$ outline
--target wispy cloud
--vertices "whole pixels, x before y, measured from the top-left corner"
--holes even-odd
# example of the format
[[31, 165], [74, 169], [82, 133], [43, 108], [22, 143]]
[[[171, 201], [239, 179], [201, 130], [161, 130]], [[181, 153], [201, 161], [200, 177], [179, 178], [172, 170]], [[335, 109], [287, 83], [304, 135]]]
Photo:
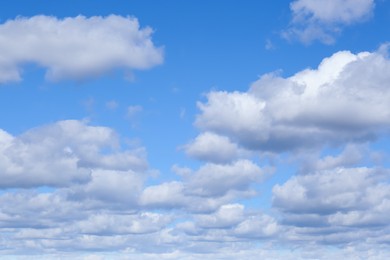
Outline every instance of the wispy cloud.
[[372, 14], [374, 7], [374, 0], [322, 0], [318, 1], [314, 0], [295, 0], [289, 5], [292, 12], [292, 20], [289, 28], [282, 33], [283, 37], [291, 40], [296, 39], [306, 44], [308, 44], [316, 40], [318, 40], [326, 44], [331, 44], [335, 41], [335, 37], [347, 26], [367, 20]]

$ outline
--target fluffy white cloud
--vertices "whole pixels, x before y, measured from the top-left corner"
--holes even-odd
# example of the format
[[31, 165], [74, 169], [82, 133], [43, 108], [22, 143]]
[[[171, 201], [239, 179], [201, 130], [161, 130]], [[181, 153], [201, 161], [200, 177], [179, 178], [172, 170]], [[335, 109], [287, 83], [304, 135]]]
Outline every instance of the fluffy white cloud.
[[249, 189], [252, 184], [258, 182], [264, 178], [267, 172], [248, 160], [240, 160], [233, 163], [225, 165], [212, 164], [208, 163], [203, 166], [191, 176], [187, 179], [187, 193], [199, 196], [222, 196], [232, 190], [239, 191], [245, 191]]
[[189, 213], [209, 213], [213, 212], [223, 205], [239, 198], [246, 198], [255, 196], [256, 192], [252, 190], [236, 190], [232, 189], [227, 191], [224, 195], [207, 196], [198, 194], [193, 194], [193, 192], [188, 189], [186, 183], [174, 181], [176, 182], [169, 182], [147, 187], [145, 189], [141, 194], [139, 198], [140, 206], [150, 209], [179, 209]]
[[[325, 243], [338, 244], [356, 242], [383, 243], [390, 228], [387, 217], [390, 213], [390, 191], [389, 180], [390, 173], [388, 169], [379, 169], [362, 167], [358, 168], [349, 168], [339, 167], [334, 169], [322, 170], [310, 174], [294, 176], [282, 185], [276, 185], [273, 189], [273, 205], [280, 210], [283, 223], [290, 227], [286, 234], [286, 238], [292, 240], [298, 239], [318, 243]], [[372, 227], [381, 227], [379, 231]]]
[[195, 138], [192, 142], [188, 144], [184, 147], [186, 154], [190, 156], [198, 159], [212, 162], [217, 163], [223, 163], [230, 162], [237, 158], [239, 151], [237, 145], [231, 142], [226, 136], [222, 136], [209, 132], [205, 132]]
[[341, 144], [347, 142], [357, 142], [369, 140], [389, 130], [390, 124], [390, 89], [386, 86], [390, 80], [390, 62], [387, 56], [387, 46], [382, 46], [380, 50], [372, 53], [366, 52], [355, 54], [345, 51], [338, 52], [330, 57], [323, 60], [317, 69], [305, 69], [288, 78], [283, 78], [274, 74], [268, 74], [261, 77], [258, 81], [254, 82], [248, 92], [235, 92], [213, 91], [208, 93], [206, 102], [197, 104], [201, 111], [197, 118], [195, 123], [202, 131], [212, 131], [220, 135], [224, 135], [248, 149], [268, 151], [287, 151], [293, 149], [315, 147], [327, 144]]
[[73, 120], [61, 121], [48, 125], [32, 129], [18, 136], [13, 136], [2, 130], [0, 134], [0, 165], [1, 187], [5, 188], [10, 187], [64, 186], [68, 186], [74, 183], [85, 183], [91, 179], [91, 170], [96, 169], [102, 169], [122, 171], [132, 170], [139, 171], [146, 171], [147, 165], [143, 149], [121, 151], [116, 133], [112, 129], [105, 127], [89, 126], [84, 122]]
[[303, 174], [316, 171], [332, 169], [339, 167], [347, 167], [359, 165], [365, 158], [368, 159], [373, 156], [369, 152], [367, 145], [348, 144], [340, 154], [336, 155], [328, 155], [323, 157], [319, 159], [315, 153], [309, 153], [305, 152], [301, 155], [299, 155], [297, 159], [302, 161], [300, 162], [301, 166], [299, 172]]
[[290, 28], [284, 32], [284, 36], [288, 38], [296, 38], [305, 43], [309, 43], [315, 40], [319, 40], [328, 44], [334, 42], [334, 36], [341, 31], [344, 26], [363, 21], [367, 19], [371, 14], [374, 7], [374, 0], [329, 0], [325, 1], [307, 0], [296, 0], [289, 5], [292, 12], [293, 17]]
[[55, 193], [39, 194], [24, 194], [20, 192], [13, 195], [9, 194], [0, 196], [1, 205], [0, 226], [2, 233], [7, 232], [7, 241], [2, 241], [4, 252], [22, 252], [42, 254], [50, 252], [56, 252], [61, 255], [61, 252], [68, 251], [79, 252], [92, 250], [96, 252], [102, 251], [121, 250], [131, 247], [144, 251], [148, 251], [146, 247], [158, 245], [159, 234], [172, 220], [172, 216], [168, 214], [160, 214], [151, 212], [126, 210], [117, 211], [108, 209], [108, 207], [90, 208], [88, 201], [71, 202]]
[[330, 170], [320, 171], [313, 174], [299, 175], [294, 177], [281, 186], [277, 185], [273, 189], [274, 197], [274, 205], [281, 208], [286, 211], [308, 213], [322, 213], [342, 211], [346, 210], [364, 208], [369, 204], [371, 204], [370, 199], [374, 199], [376, 203], [383, 198], [372, 198], [373, 194], [369, 194], [373, 187], [380, 187], [379, 180], [385, 178], [390, 172], [383, 170], [376, 170], [368, 168], [338, 168]]
[[261, 238], [268, 238], [273, 236], [277, 234], [280, 228], [277, 222], [273, 217], [263, 214], [259, 215], [247, 216], [234, 230], [235, 235], [239, 237], [252, 238], [256, 239]]
[[244, 206], [239, 204], [230, 204], [226, 205], [222, 205], [215, 213], [211, 214], [199, 215], [195, 217], [196, 225], [203, 228], [223, 228], [230, 227], [236, 225], [242, 221], [244, 217]]
[[180, 208], [188, 210], [190, 212], [207, 212], [214, 211], [222, 205], [238, 198], [242, 198], [254, 196], [257, 193], [252, 189], [252, 185], [261, 181], [269, 174], [271, 173], [271, 169], [262, 169], [252, 162], [248, 160], [239, 160], [230, 164], [218, 164], [208, 163], [200, 167], [197, 171], [189, 172], [183, 176], [184, 180], [181, 182], [178, 181], [168, 182], [152, 186], [146, 187], [140, 196], [140, 204], [147, 207], [168, 208]]
[[104, 204], [109, 204], [105, 207], [134, 207], [137, 203], [138, 197], [143, 187], [144, 178], [138, 173], [131, 171], [119, 171], [101, 170], [93, 170], [91, 174], [91, 180], [87, 183], [82, 185], [72, 186], [68, 191], [68, 197], [74, 200], [91, 200], [96, 203], [101, 202]]
[[105, 17], [96, 16], [87, 18], [83, 16], [71, 17], [60, 19], [53, 17], [40, 15], [28, 18], [19, 17], [14, 20], [9, 20], [0, 25], [0, 53], [0, 83], [21, 80], [21, 65], [32, 63], [47, 69], [46, 78], [50, 80], [71, 79], [78, 79], [96, 76], [114, 69], [145, 69], [162, 63], [163, 58], [162, 49], [154, 47], [151, 37], [152, 30], [148, 28], [141, 29], [136, 18], [112, 15]]
[[172, 208], [178, 208], [186, 206], [189, 202], [189, 198], [185, 198], [183, 188], [184, 190], [184, 183], [175, 181], [173, 182], [167, 182], [145, 188], [140, 197], [140, 201], [141, 205], [149, 206], [153, 207]]
[[140, 234], [157, 232], [167, 225], [171, 221], [171, 217], [167, 214], [160, 214], [148, 212], [142, 212], [138, 214], [122, 214], [118, 215], [100, 214], [93, 215], [86, 219], [77, 223], [77, 228], [80, 233], [100, 235], [127, 234]]

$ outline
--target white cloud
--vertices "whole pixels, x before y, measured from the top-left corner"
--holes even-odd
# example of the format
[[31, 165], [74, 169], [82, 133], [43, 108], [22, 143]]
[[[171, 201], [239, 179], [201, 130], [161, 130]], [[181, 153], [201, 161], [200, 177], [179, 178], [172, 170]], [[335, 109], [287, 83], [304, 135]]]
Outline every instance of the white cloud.
[[11, 228], [15, 231], [22, 231], [25, 229], [36, 229], [61, 228], [74, 221], [88, 217], [88, 212], [83, 210], [88, 207], [88, 206], [79, 202], [75, 202], [67, 200], [65, 195], [60, 192], [54, 193], [40, 193], [30, 190], [21, 190], [17, 192], [6, 192], [0, 196], [1, 207], [0, 221], [2, 230]]
[[151, 37], [152, 30], [148, 28], [140, 29], [139, 24], [136, 18], [112, 15], [105, 17], [94, 16], [89, 18], [81, 16], [59, 19], [55, 17], [41, 15], [28, 18], [19, 17], [14, 20], [9, 20], [0, 25], [0, 51], [2, 55], [0, 59], [0, 83], [21, 80], [21, 65], [32, 63], [47, 69], [46, 78], [50, 80], [73, 79], [81, 79], [96, 76], [117, 69], [131, 70], [136, 69], [146, 69], [162, 63], [163, 58], [162, 49], [154, 47]]
[[117, 215], [101, 214], [97, 214], [89, 217], [88, 219], [78, 222], [76, 227], [81, 233], [99, 235], [131, 234], [138, 234], [151, 233], [159, 231], [167, 225], [171, 221], [171, 217], [167, 214], [160, 214], [148, 212], [143, 212], [139, 214], [123, 214]]
[[329, 0], [325, 1], [307, 0], [296, 0], [290, 4], [293, 18], [289, 29], [282, 34], [287, 38], [296, 38], [305, 43], [309, 43], [316, 40], [329, 44], [334, 42], [336, 35], [346, 26], [366, 20], [371, 14], [374, 8], [374, 0]]
[[203, 194], [194, 194], [187, 186], [187, 182], [180, 182], [175, 181], [171, 182], [167, 182], [152, 186], [146, 187], [139, 197], [139, 202], [141, 206], [151, 209], [155, 208], [162, 209], [180, 209], [190, 213], [208, 213], [213, 212], [219, 208], [220, 206], [240, 198], [251, 197], [255, 196], [255, 192], [250, 190], [237, 190], [231, 189], [226, 191], [226, 193], [222, 195], [220, 194], [207, 196]]
[[70, 188], [69, 196], [73, 199], [85, 199], [102, 201], [106, 203], [108, 202], [112, 207], [124, 205], [128, 207], [136, 205], [138, 197], [143, 187], [144, 178], [135, 172], [129, 171], [125, 171], [93, 170], [91, 174], [91, 179], [88, 183]]
[[234, 230], [235, 235], [240, 237], [253, 238], [267, 238], [276, 235], [280, 228], [276, 220], [270, 216], [262, 214], [262, 215], [247, 216]]
[[[276, 185], [273, 189], [273, 205], [280, 210], [282, 221], [289, 229], [286, 234], [286, 238], [291, 240], [312, 241], [316, 243], [342, 244], [347, 243], [381, 243], [390, 229], [387, 217], [390, 213], [390, 199], [389, 170], [362, 167], [358, 168], [349, 168], [339, 167], [334, 169], [322, 170], [305, 175], [294, 176], [282, 185]], [[379, 230], [373, 227], [380, 227]]]
[[152, 186], [146, 187], [140, 196], [140, 204], [147, 207], [168, 208], [178, 208], [185, 209], [190, 212], [209, 212], [218, 209], [220, 206], [238, 198], [242, 198], [254, 196], [256, 192], [252, 189], [252, 185], [261, 181], [272, 171], [269, 169], [262, 169], [252, 162], [248, 160], [239, 160], [230, 164], [218, 164], [208, 163], [202, 166], [197, 171], [187, 171], [182, 182], [177, 181], [167, 182]]
[[[74, 120], [61, 121], [48, 125], [32, 129], [19, 136], [15, 137], [3, 131], [0, 132], [0, 143], [2, 143], [0, 150], [0, 175], [2, 180], [1, 184], [2, 188], [13, 187], [59, 186], [66, 186], [76, 183], [85, 183], [91, 179], [91, 170], [96, 169], [103, 169], [125, 171], [129, 170], [142, 171], [146, 170], [147, 165], [143, 149], [121, 151], [118, 138], [116, 134], [112, 129], [105, 127], [89, 126], [83, 122]], [[110, 152], [102, 152], [107, 149]]]
[[194, 215], [193, 220], [189, 220], [178, 224], [176, 228], [178, 232], [182, 231], [187, 238], [203, 241], [212, 241], [215, 243], [224, 243], [235, 242], [238, 247], [238, 241], [265, 239], [270, 241], [276, 238], [280, 229], [276, 220], [271, 216], [251, 210], [246, 210], [244, 206], [236, 203], [237, 204], [225, 204], [220, 206], [216, 211], [211, 213]]
[[[265, 102], [262, 102], [254, 96], [248, 93], [234, 92], [230, 93], [222, 91], [216, 92], [213, 91], [207, 94], [208, 103], [204, 103], [198, 102], [198, 106], [202, 112], [202, 114], [196, 118], [196, 125], [201, 128], [214, 130], [218, 133], [230, 132], [234, 134], [251, 134], [259, 129], [266, 127], [266, 119], [262, 112], [265, 107]], [[258, 134], [252, 137], [260, 139], [266, 138]], [[226, 129], [228, 125], [230, 129]]]
[[301, 165], [300, 173], [305, 174], [316, 171], [322, 170], [333, 169], [338, 167], [355, 166], [362, 162], [365, 158], [369, 157], [369, 151], [366, 145], [348, 144], [340, 154], [335, 156], [333, 155], [327, 155], [320, 159], [317, 158], [315, 154], [309, 153], [304, 153], [299, 157], [303, 157], [303, 159], [298, 158], [302, 160]]
[[274, 204], [286, 211], [308, 213], [322, 213], [349, 210], [355, 208], [366, 207], [367, 200], [370, 196], [364, 195], [371, 186], [378, 184], [377, 181], [386, 176], [388, 172], [380, 170], [376, 170], [362, 167], [364, 168], [337, 168], [329, 170], [319, 171], [313, 174], [299, 175], [294, 177], [281, 186], [277, 185], [273, 189], [274, 197]]
[[389, 130], [390, 126], [390, 90], [386, 87], [390, 79], [390, 62], [387, 56], [387, 47], [383, 46], [378, 52], [365, 52], [354, 54], [347, 51], [338, 52], [323, 60], [317, 69], [305, 69], [288, 78], [283, 78], [274, 74], [266, 74], [253, 84], [248, 92], [235, 92], [213, 91], [208, 93], [206, 102], [197, 104], [201, 111], [197, 118], [195, 123], [203, 132], [211, 131], [217, 134], [226, 136], [231, 140], [246, 148], [265, 151], [285, 151], [296, 149], [318, 147], [327, 144], [341, 144], [347, 142], [358, 142], [370, 140]]
[[245, 191], [249, 189], [252, 184], [264, 179], [267, 172], [248, 160], [240, 160], [233, 163], [225, 165], [214, 164], [208, 163], [203, 166], [191, 176], [188, 178], [187, 187], [187, 193], [199, 196], [222, 196], [232, 190], [239, 191]]
[[188, 199], [184, 198], [183, 191], [184, 185], [180, 182], [175, 181], [173, 182], [166, 182], [158, 185], [150, 186], [145, 189], [140, 197], [140, 201], [141, 205], [156, 207], [175, 208], [179, 207], [183, 207], [187, 205]]
[[195, 138], [192, 142], [188, 144], [184, 147], [186, 154], [190, 156], [198, 159], [212, 162], [217, 163], [223, 163], [230, 162], [238, 157], [238, 148], [236, 144], [232, 143], [227, 137], [218, 135], [210, 132], [205, 132]]
[[222, 205], [215, 213], [211, 214], [199, 215], [195, 217], [196, 225], [203, 228], [223, 228], [230, 227], [236, 225], [242, 221], [244, 217], [244, 206], [239, 204], [229, 204], [225, 205]]

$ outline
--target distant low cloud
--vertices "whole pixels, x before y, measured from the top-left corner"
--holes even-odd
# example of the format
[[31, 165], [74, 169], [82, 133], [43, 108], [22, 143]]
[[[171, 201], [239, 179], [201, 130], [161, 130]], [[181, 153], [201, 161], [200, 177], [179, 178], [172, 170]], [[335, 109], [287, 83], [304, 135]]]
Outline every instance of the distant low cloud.
[[91, 126], [87, 122], [76, 120], [65, 120], [33, 128], [17, 136], [0, 129], [0, 188], [3, 192], [0, 196], [0, 229], [7, 229], [10, 239], [4, 246], [8, 253], [23, 252], [42, 254], [52, 250], [59, 253], [70, 249], [74, 252], [126, 250], [130, 244], [136, 252], [165, 252], [168, 244], [174, 247], [183, 248], [187, 247], [191, 237], [201, 240], [210, 239], [222, 241], [225, 236], [235, 239], [272, 238], [279, 229], [276, 219], [260, 212], [253, 212], [245, 209], [244, 205], [231, 202], [257, 195], [253, 186], [262, 181], [269, 172], [268, 168], [261, 168], [250, 160], [239, 160], [228, 163], [207, 163], [194, 170], [175, 167], [176, 171], [186, 172], [180, 180], [163, 182], [153, 185], [147, 185], [147, 179], [150, 175], [144, 147], [127, 149], [113, 129], [102, 126]]
[[229, 164], [219, 164], [209, 163], [205, 164], [196, 171], [190, 172], [183, 177], [183, 181], [177, 181], [167, 182], [145, 188], [140, 197], [140, 203], [146, 207], [169, 208], [185, 208], [191, 212], [208, 212], [216, 210], [218, 207], [235, 199], [252, 196], [256, 194], [252, 188], [253, 184], [261, 182], [271, 173], [271, 169], [267, 168], [263, 169], [251, 161], [247, 160], [240, 160]]
[[282, 185], [276, 185], [273, 189], [273, 206], [281, 211], [282, 223], [289, 227], [285, 237], [299, 237], [303, 240], [323, 244], [366, 243], [370, 237], [370, 243], [377, 244], [386, 243], [387, 238], [390, 227], [387, 219], [390, 212], [390, 200], [389, 169], [361, 167], [337, 167], [331, 169], [318, 171], [292, 177]]
[[141, 29], [136, 18], [113, 15], [105, 17], [96, 16], [90, 17], [79, 16], [60, 19], [55, 17], [39, 15], [28, 18], [22, 17], [7, 21], [0, 25], [0, 83], [22, 80], [22, 66], [26, 64], [33, 64], [47, 69], [45, 77], [49, 80], [73, 79], [78, 80], [97, 76], [115, 69], [133, 70], [150, 68], [163, 62], [163, 48], [155, 47], [151, 39], [152, 29], [148, 27]]
[[[76, 120], [67, 120], [33, 128], [18, 136], [11, 135], [4, 130], [0, 130], [0, 173], [1, 177], [0, 212], [0, 229], [7, 232], [7, 239], [3, 241], [3, 253], [9, 255], [38, 254], [52, 258], [85, 254], [92, 251], [102, 255], [106, 252], [129, 256], [136, 259], [160, 259], [161, 255], [173, 258], [201, 257], [231, 259], [257, 259], [259, 254], [270, 259], [282, 259], [291, 253], [278, 250], [281, 245], [296, 246], [297, 250], [290, 259], [299, 259], [302, 254], [320, 254], [325, 259], [339, 259], [341, 254], [352, 259], [369, 253], [358, 251], [374, 247], [377, 256], [388, 251], [380, 246], [388, 242], [389, 225], [387, 220], [390, 213], [389, 169], [350, 166], [361, 158], [360, 152], [354, 153], [355, 146], [349, 146], [338, 155], [325, 157], [302, 169], [302, 173], [289, 178], [284, 183], [276, 184], [273, 189], [273, 208], [268, 212], [262, 212], [255, 206], [241, 202], [248, 198], [260, 200], [257, 187], [271, 172], [269, 168], [258, 166], [255, 162], [245, 159], [238, 159], [232, 162], [205, 163], [196, 169], [172, 167], [181, 176], [176, 180], [162, 180], [156, 184], [149, 184], [146, 177], [150, 176], [143, 148], [125, 149], [119, 137], [110, 127], [92, 126], [85, 122]], [[346, 243], [349, 247], [346, 253], [342, 247], [332, 254], [323, 251], [322, 244], [342, 245]], [[257, 248], [259, 241], [268, 246], [264, 249]]]
[[335, 40], [335, 36], [341, 32], [344, 27], [349, 25], [367, 20], [370, 16], [374, 8], [374, 0], [295, 0], [290, 5], [293, 17], [289, 28], [283, 32], [283, 36], [288, 39], [297, 39], [302, 42], [307, 44], [312, 42], [318, 40], [326, 44], [332, 44]]
[[210, 131], [227, 138], [241, 147], [254, 150], [276, 152], [319, 147], [326, 145], [340, 145], [349, 142], [363, 142], [374, 139], [390, 129], [390, 91], [387, 86], [390, 79], [390, 62], [387, 55], [387, 46], [383, 45], [377, 52], [363, 52], [356, 54], [346, 51], [340, 51], [323, 60], [316, 69], [305, 69], [288, 78], [284, 78], [276, 74], [266, 74], [252, 84], [248, 92], [240, 92], [212, 91], [208, 93], [206, 102], [199, 102], [198, 106], [201, 112], [197, 117], [195, 124], [204, 132]]
[[144, 157], [142, 149], [122, 151], [118, 148], [119, 142], [118, 137], [112, 129], [105, 127], [88, 126], [85, 122], [74, 120], [67, 120], [29, 130], [19, 136], [13, 136], [0, 129], [0, 176], [2, 180], [0, 184], [0, 188], [24, 188], [45, 186], [54, 187], [68, 186], [79, 183], [85, 183], [91, 180], [92, 176], [97, 174], [91, 172], [97, 170], [131, 171], [144, 171], [147, 167], [147, 163]]

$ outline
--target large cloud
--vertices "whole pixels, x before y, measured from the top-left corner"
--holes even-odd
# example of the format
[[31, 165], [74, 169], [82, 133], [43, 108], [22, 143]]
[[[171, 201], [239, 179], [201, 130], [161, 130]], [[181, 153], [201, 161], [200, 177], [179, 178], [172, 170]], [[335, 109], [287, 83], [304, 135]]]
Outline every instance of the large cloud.
[[73, 120], [67, 120], [32, 129], [19, 136], [12, 136], [1, 129], [0, 136], [0, 166], [1, 188], [15, 187], [62, 186], [68, 186], [75, 183], [85, 183], [91, 179], [91, 171], [98, 169], [120, 171], [144, 171], [147, 167], [143, 149], [129, 150], [121, 150], [118, 137], [112, 129], [106, 127], [90, 126], [81, 121]]
[[[12, 181], [14, 187], [29, 187], [29, 189], [3, 189], [0, 195], [0, 224], [2, 251], [4, 255], [27, 254], [48, 255], [52, 258], [72, 257], [71, 252], [79, 254], [92, 251], [99, 255], [116, 253], [130, 258], [185, 258], [236, 258], [255, 259], [260, 255], [267, 259], [285, 259], [292, 252], [278, 253], [274, 252], [281, 244], [299, 246], [293, 259], [318, 253], [334, 260], [344, 255], [350, 258], [360, 254], [362, 249], [375, 248], [375, 256], [383, 256], [386, 249], [389, 228], [386, 220], [389, 213], [388, 170], [344, 167], [361, 158], [348, 148], [339, 156], [328, 156], [311, 165], [305, 169], [318, 169], [314, 172], [297, 176], [274, 188], [274, 207], [279, 210], [281, 222], [271, 215], [259, 211], [249, 203], [247, 207], [241, 201], [247, 197], [255, 195], [253, 184], [262, 180], [267, 170], [248, 160], [239, 160], [225, 164], [207, 163], [195, 170], [174, 168], [181, 176], [183, 181], [171, 181], [144, 187], [147, 168], [143, 150], [123, 150], [120, 140], [112, 129], [99, 126], [91, 126], [79, 120], [62, 121], [32, 129], [19, 136], [13, 136], [4, 131], [0, 131], [1, 157], [10, 161], [0, 164], [7, 170], [21, 165], [23, 170], [18, 181]], [[49, 183], [42, 180], [34, 167], [35, 161], [45, 179], [56, 179], [51, 170], [61, 159], [71, 155], [73, 159], [62, 176], [75, 176], [88, 164], [88, 178], [81, 181], [72, 178]], [[341, 251], [331, 255], [318, 245], [322, 243], [340, 244], [353, 241], [348, 252]], [[3, 183], [13, 179], [1, 172]], [[57, 188], [32, 188], [42, 185], [61, 186]], [[119, 160], [115, 157], [130, 156], [125, 160]], [[261, 250], [257, 247], [260, 240], [263, 246]]]
[[315, 40], [319, 40], [328, 44], [334, 42], [335, 35], [345, 26], [365, 20], [370, 16], [374, 6], [374, 0], [329, 0], [325, 1], [307, 0], [296, 0], [289, 5], [292, 12], [293, 17], [290, 28], [284, 32], [284, 36], [288, 38], [296, 38], [305, 43], [309, 43]]
[[22, 17], [7, 21], [0, 25], [0, 83], [21, 80], [21, 65], [32, 63], [47, 69], [46, 78], [50, 80], [71, 79], [79, 79], [94, 76], [118, 68], [129, 69], [145, 69], [161, 63], [163, 59], [162, 49], [154, 47], [151, 37], [152, 30], [148, 28], [140, 29], [137, 19], [129, 17], [112, 15], [105, 17], [93, 17], [87, 18], [83, 16], [60, 19], [48, 16], [36, 16], [29, 18]]
[[213, 91], [207, 94], [207, 102], [199, 102], [198, 106], [202, 112], [197, 117], [195, 124], [202, 130], [223, 135], [249, 149], [268, 151], [287, 151], [292, 149], [316, 147], [326, 144], [341, 144], [347, 142], [357, 142], [370, 140], [389, 130], [390, 124], [390, 90], [388, 86], [390, 81], [390, 62], [387, 56], [387, 46], [383, 46], [378, 52], [363, 52], [356, 54], [346, 51], [340, 51], [323, 60], [317, 69], [308, 69], [301, 71], [290, 77], [284, 78], [274, 74], [268, 74], [261, 77], [258, 81], [254, 82], [248, 92], [239, 92]]

